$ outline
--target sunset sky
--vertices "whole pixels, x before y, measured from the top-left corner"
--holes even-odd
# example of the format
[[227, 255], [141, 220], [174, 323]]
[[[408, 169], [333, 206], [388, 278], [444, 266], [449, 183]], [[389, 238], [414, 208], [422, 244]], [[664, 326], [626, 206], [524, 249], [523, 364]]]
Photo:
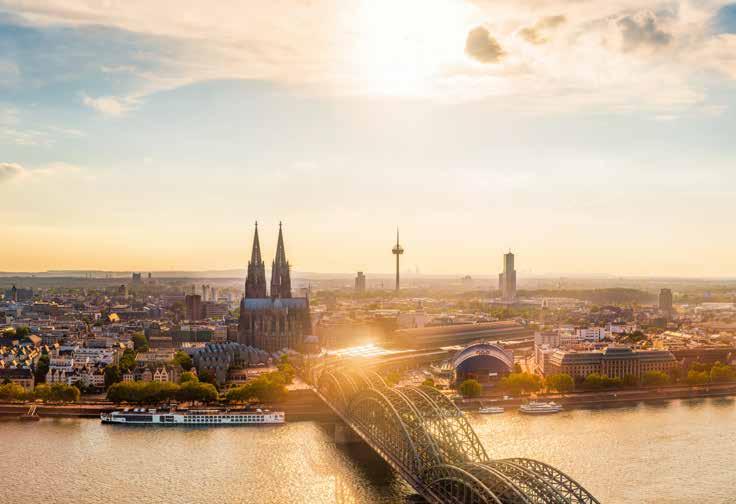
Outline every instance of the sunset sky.
[[405, 266], [430, 274], [496, 274], [505, 250], [518, 252], [518, 270], [529, 273], [708, 276], [736, 276], [736, 3], [718, 1], [428, 0], [111, 1], [73, 0], [46, 1], [0, 0], [0, 217], [3, 223], [0, 271], [41, 271], [51, 269], [160, 270], [243, 268], [249, 256], [254, 220], [258, 220], [266, 261], [273, 257], [279, 221], [283, 221], [287, 252], [295, 270], [321, 272], [390, 272], [396, 225], [401, 227]]

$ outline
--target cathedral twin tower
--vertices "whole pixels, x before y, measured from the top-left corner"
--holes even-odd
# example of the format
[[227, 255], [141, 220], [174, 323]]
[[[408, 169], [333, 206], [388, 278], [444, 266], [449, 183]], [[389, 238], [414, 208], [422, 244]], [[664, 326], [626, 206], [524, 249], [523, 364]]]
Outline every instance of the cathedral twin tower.
[[[258, 226], [256, 221], [251, 259], [248, 264], [245, 288], [245, 298], [267, 298], [266, 286], [265, 265], [261, 254], [258, 231]], [[281, 222], [280, 222], [276, 255], [272, 264], [270, 298], [291, 298], [290, 266], [286, 258]]]
[[238, 342], [273, 353], [287, 348], [300, 349], [306, 336], [311, 335], [311, 322], [308, 298], [293, 298], [291, 290], [290, 267], [286, 257], [281, 222], [279, 226], [279, 233], [275, 258], [272, 264], [271, 273], [270, 296], [267, 292], [265, 264], [262, 258], [257, 223], [256, 224], [251, 259], [248, 264], [244, 295], [241, 301], [238, 336]]

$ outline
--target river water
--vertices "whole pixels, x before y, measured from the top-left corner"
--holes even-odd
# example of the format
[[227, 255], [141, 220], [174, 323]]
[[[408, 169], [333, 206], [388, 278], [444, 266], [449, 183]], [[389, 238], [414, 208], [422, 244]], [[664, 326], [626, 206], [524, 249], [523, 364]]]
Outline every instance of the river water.
[[[93, 419], [45, 419], [33, 424], [8, 420], [0, 423], [0, 503], [23, 503], [96, 504], [101, 502], [142, 503], [348, 503], [407, 502], [413, 493], [389, 467], [363, 446], [335, 446], [329, 427], [311, 422], [290, 423], [283, 426], [192, 428], [110, 426]], [[613, 409], [575, 410], [545, 417], [529, 417], [510, 411], [501, 415], [470, 415], [470, 420], [492, 458], [531, 457], [550, 463], [574, 477], [604, 503], [735, 503], [736, 499], [736, 404], [733, 399], [702, 399], [637, 404]]]

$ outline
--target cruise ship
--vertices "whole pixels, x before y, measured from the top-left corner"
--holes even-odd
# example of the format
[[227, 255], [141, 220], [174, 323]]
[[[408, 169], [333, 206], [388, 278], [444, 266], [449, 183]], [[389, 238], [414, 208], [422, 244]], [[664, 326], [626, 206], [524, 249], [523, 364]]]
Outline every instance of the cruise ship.
[[562, 411], [562, 406], [554, 402], [537, 402], [531, 401], [530, 403], [524, 404], [519, 407], [519, 410], [521, 413], [537, 415], [550, 414], [557, 413]]
[[184, 410], [132, 408], [127, 408], [123, 410], [100, 414], [101, 423], [131, 425], [187, 425], [191, 426], [232, 425], [252, 425], [281, 424], [285, 423], [285, 413], [259, 409], [253, 410], [218, 410], [214, 409], [194, 410]]

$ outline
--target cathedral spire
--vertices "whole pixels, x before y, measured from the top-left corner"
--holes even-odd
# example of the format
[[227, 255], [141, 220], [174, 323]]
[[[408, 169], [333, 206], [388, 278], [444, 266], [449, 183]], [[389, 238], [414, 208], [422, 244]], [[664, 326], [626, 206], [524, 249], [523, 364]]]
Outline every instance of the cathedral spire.
[[286, 258], [282, 228], [282, 224], [280, 221], [276, 254], [272, 265], [271, 294], [271, 298], [291, 298], [290, 266]]
[[248, 264], [248, 268], [245, 286], [245, 298], [267, 298], [266, 288], [265, 269], [265, 264], [262, 259], [259, 240], [258, 229], [258, 225], [256, 220], [251, 259]]

